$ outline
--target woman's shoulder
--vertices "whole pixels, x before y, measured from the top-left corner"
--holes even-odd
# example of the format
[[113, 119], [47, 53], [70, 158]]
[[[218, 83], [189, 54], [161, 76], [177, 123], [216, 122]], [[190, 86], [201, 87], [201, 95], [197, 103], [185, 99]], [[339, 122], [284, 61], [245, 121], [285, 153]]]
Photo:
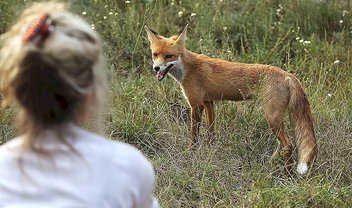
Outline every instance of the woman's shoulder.
[[129, 144], [119, 141], [111, 139], [108, 138], [98, 134], [79, 127], [75, 129], [75, 136], [78, 138], [76, 142], [94, 146], [95, 147], [99, 149], [101, 149], [108, 152], [112, 151], [118, 153], [122, 155], [127, 155], [131, 156], [135, 154], [138, 154], [140, 151], [133, 146]]
[[14, 153], [18, 151], [22, 145], [23, 144], [23, 140], [22, 137], [18, 137], [14, 138], [1, 145], [0, 146], [0, 158], [2, 154], [9, 153]]
[[130, 186], [133, 184], [138, 187], [140, 187], [136, 189], [141, 190], [151, 189], [154, 187], [155, 175], [154, 169], [151, 162], [147, 158], [142, 152], [135, 147], [127, 143], [106, 138], [88, 131], [84, 130], [86, 135], [89, 135], [90, 144], [87, 149], [87, 145], [84, 150], [84, 155], [88, 157], [91, 164], [95, 167], [100, 167], [97, 169], [106, 170], [110, 170], [106, 176], [112, 184], [117, 183], [121, 183], [121, 178], [125, 179], [124, 180], [124, 184]]
[[114, 149], [114, 153], [113, 162], [119, 164], [123, 163], [129, 166], [129, 169], [134, 172], [137, 173], [139, 172], [150, 173], [150, 175], [154, 175], [154, 171], [152, 166], [150, 162], [142, 152], [135, 147], [129, 144], [123, 142], [110, 140], [111, 143]]
[[17, 137], [8, 141], [0, 146], [0, 170], [4, 170], [2, 169], [5, 168], [9, 169], [8, 166], [13, 167], [12, 165], [14, 161], [18, 161], [18, 160], [23, 152], [23, 138], [21, 137]]
[[88, 139], [88, 143], [90, 147], [90, 152], [92, 147], [95, 152], [99, 152], [101, 154], [105, 155], [106, 159], [119, 166], [124, 166], [137, 169], [151, 169], [152, 171], [152, 166], [148, 159], [144, 155], [142, 152], [135, 147], [127, 143], [120, 141], [110, 139], [105, 137], [83, 129], [79, 129], [80, 137], [85, 137], [80, 141], [85, 143]]

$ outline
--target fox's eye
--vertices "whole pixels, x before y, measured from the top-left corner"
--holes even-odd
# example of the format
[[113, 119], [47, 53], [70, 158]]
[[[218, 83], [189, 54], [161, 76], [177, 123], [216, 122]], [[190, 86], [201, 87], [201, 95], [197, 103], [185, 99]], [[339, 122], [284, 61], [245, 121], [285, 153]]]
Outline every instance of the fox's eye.
[[156, 57], [159, 55], [157, 53], [153, 53], [153, 56]]
[[165, 58], [172, 58], [174, 56], [171, 54], [167, 54], [166, 53]]

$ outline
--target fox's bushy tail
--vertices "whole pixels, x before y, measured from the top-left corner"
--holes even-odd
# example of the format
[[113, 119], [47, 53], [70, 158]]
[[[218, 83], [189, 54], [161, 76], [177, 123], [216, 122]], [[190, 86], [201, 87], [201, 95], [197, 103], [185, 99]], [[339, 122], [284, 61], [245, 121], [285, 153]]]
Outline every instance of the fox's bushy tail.
[[290, 100], [288, 106], [289, 115], [291, 123], [293, 127], [297, 146], [298, 154], [298, 161], [297, 172], [301, 174], [305, 174], [308, 170], [310, 165], [315, 159], [317, 155], [318, 148], [313, 125], [313, 120], [310, 108], [310, 106], [303, 88], [299, 81], [292, 75], [288, 80], [289, 87], [290, 91]]

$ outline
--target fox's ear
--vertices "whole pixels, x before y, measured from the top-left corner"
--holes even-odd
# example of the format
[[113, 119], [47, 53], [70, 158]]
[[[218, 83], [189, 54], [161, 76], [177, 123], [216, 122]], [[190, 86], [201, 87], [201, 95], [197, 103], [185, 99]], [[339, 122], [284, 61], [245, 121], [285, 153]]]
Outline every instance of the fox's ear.
[[184, 44], [186, 39], [186, 35], [188, 26], [188, 23], [186, 26], [181, 29], [178, 33], [178, 37], [176, 38], [175, 42], [182, 44]]
[[145, 26], [145, 29], [147, 33], [149, 42], [151, 43], [154, 42], [154, 41], [162, 38], [158, 33], [151, 29], [147, 26]]

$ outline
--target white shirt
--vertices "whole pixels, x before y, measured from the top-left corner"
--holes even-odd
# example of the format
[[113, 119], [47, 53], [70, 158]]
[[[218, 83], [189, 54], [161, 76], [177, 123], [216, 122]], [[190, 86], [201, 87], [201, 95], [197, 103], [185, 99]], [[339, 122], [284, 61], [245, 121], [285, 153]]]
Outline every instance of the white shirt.
[[[18, 137], [0, 146], [0, 207], [13, 208], [79, 208], [153, 208], [160, 207], [153, 195], [155, 177], [153, 168], [149, 161], [136, 148], [121, 142], [111, 141], [76, 126], [70, 126], [72, 134], [69, 141], [75, 151], [70, 150], [67, 145], [58, 142], [52, 132], [47, 131], [42, 147], [54, 153], [50, 155], [39, 155], [28, 149], [22, 151], [23, 137]], [[20, 165], [19, 156], [22, 156], [23, 161]]]

